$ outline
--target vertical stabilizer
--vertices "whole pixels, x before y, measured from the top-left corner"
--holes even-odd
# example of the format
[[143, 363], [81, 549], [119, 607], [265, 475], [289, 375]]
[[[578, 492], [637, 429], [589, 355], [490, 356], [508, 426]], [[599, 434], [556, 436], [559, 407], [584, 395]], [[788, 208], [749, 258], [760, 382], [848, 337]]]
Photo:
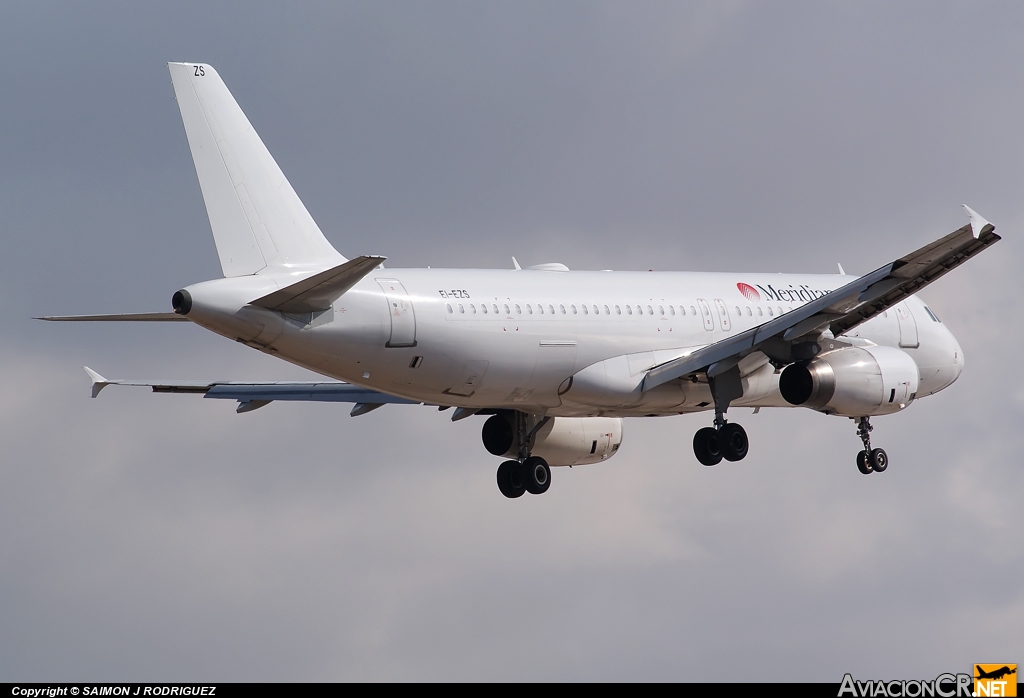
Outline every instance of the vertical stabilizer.
[[208, 214], [223, 272], [226, 277], [254, 274], [267, 267], [289, 265], [331, 267], [347, 261], [328, 242], [218, 74], [211, 66], [199, 63], [168, 63], [169, 70]]

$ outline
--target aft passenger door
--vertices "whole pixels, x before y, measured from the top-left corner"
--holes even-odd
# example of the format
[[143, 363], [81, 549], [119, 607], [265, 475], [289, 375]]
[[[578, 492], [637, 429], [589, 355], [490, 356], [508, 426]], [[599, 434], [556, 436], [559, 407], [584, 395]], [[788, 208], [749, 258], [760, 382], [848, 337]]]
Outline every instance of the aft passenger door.
[[415, 314], [411, 300], [400, 281], [393, 279], [383, 279], [377, 278], [377, 282], [381, 287], [387, 299], [391, 324], [391, 332], [389, 341], [384, 345], [388, 347], [411, 347], [416, 346], [416, 325]]

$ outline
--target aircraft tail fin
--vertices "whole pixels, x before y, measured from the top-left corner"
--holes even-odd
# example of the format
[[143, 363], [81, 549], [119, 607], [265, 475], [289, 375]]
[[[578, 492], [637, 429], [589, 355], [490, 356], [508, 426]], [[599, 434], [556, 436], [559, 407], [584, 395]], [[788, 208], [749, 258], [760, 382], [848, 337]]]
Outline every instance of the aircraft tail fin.
[[254, 274], [268, 267], [294, 265], [329, 268], [347, 261], [328, 242], [220, 77], [211, 66], [199, 63], [169, 63], [168, 67], [203, 195], [223, 272], [226, 277]]

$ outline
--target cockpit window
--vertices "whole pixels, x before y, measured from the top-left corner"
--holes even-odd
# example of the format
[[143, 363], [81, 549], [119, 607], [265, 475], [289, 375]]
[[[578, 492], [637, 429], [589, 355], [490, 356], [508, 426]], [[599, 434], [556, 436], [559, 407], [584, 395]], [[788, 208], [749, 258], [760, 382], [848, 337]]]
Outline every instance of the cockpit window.
[[924, 306], [924, 308], [926, 312], [932, 320], [936, 322], [941, 324], [941, 322], [933, 312], [926, 306]]

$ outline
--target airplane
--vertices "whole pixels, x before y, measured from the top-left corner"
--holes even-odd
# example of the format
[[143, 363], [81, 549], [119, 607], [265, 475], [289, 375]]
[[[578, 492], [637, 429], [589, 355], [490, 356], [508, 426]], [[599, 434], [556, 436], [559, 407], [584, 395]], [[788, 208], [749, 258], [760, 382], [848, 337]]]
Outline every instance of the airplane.
[[998, 669], [988, 672], [981, 669], [979, 665], [975, 665], [976, 673], [975, 679], [990, 679], [997, 680], [1016, 673], [1015, 664], [1013, 669], [1005, 665]]
[[249, 412], [275, 401], [351, 402], [354, 417], [389, 404], [418, 404], [453, 410], [452, 421], [486, 415], [480, 435], [487, 452], [505, 459], [497, 468], [497, 488], [508, 498], [546, 492], [551, 483], [551, 467], [600, 463], [615, 455], [622, 444], [624, 418], [710, 412], [714, 419], [693, 436], [693, 455], [704, 466], [743, 460], [750, 446], [744, 428], [726, 419], [729, 407], [801, 407], [854, 420], [863, 446], [855, 458], [860, 474], [883, 473], [889, 466], [886, 452], [871, 445], [871, 417], [897, 413], [953, 384], [963, 370], [964, 355], [955, 337], [915, 293], [999, 240], [993, 225], [965, 205], [969, 224], [863, 276], [776, 273], [577, 271], [556, 262], [502, 270], [385, 268], [380, 254], [345, 258], [326, 239], [216, 71], [208, 64], [171, 62], [168, 66], [224, 277], [189, 285], [172, 294], [172, 312], [42, 317], [52, 321], [186, 321], [324, 376], [323, 380], [294, 382], [108, 380], [88, 367], [94, 398], [107, 385], [147, 386], [156, 392], [192, 393], [238, 401], [237, 413]]

